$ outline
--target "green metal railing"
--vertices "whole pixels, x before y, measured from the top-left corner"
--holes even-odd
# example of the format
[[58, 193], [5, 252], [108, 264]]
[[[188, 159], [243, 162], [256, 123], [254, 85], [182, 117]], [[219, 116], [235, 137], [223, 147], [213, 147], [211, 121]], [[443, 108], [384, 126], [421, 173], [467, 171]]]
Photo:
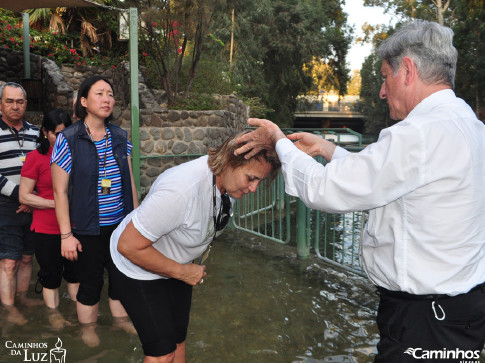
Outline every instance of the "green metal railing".
[[272, 182], [263, 181], [256, 192], [248, 194], [238, 200], [234, 208], [234, 224], [236, 228], [279, 243], [288, 244], [295, 247], [299, 258], [308, 258], [312, 252], [319, 258], [361, 275], [365, 275], [360, 262], [360, 252], [361, 232], [366, 219], [366, 212], [357, 212], [341, 214], [333, 214], [307, 208], [300, 199], [287, 195], [284, 191], [284, 181], [281, 174]]
[[[366, 212], [357, 212], [341, 214], [333, 214], [307, 208], [300, 199], [287, 195], [284, 191], [284, 181], [281, 174], [272, 182], [263, 181], [256, 192], [246, 195], [238, 201], [235, 207], [234, 223], [237, 228], [267, 239], [277, 242], [295, 246], [299, 258], [308, 258], [313, 251], [318, 258], [363, 276], [365, 275], [360, 262], [361, 233], [366, 219]], [[348, 129], [304, 129], [321, 135], [326, 138], [328, 134], [336, 136], [337, 143], [351, 151], [360, 151], [362, 147], [362, 138], [360, 134]], [[356, 142], [350, 145], [343, 145], [340, 141], [346, 133], [359, 137]], [[283, 129], [284, 133], [289, 133], [300, 130], [291, 129]], [[318, 162], [325, 163], [322, 158], [317, 158]]]
[[[357, 212], [342, 214], [331, 214], [307, 208], [300, 199], [286, 194], [284, 190], [284, 180], [281, 173], [272, 181], [263, 180], [255, 193], [249, 193], [239, 200], [234, 207], [233, 227], [278, 243], [295, 246], [299, 258], [308, 258], [312, 252], [319, 258], [337, 266], [361, 275], [365, 275], [360, 262], [360, 251], [361, 233], [366, 217], [366, 212]], [[350, 129], [305, 129], [304, 131], [317, 133], [325, 137], [329, 135], [335, 135], [338, 144], [351, 151], [360, 151], [362, 147], [362, 136]], [[170, 166], [177, 165], [203, 155], [195, 154], [185, 155], [171, 155], [139, 156], [143, 163], [153, 159], [171, 159]], [[353, 144], [342, 145], [341, 139], [344, 134], [356, 135], [359, 139]], [[286, 133], [301, 131], [294, 129], [282, 129]], [[317, 158], [317, 162], [326, 163], [322, 158]]]

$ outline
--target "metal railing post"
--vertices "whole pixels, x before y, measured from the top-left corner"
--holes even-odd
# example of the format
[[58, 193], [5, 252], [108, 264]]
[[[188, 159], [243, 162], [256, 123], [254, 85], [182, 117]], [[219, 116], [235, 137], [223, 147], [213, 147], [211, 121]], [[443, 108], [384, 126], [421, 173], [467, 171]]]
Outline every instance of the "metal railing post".
[[31, 76], [30, 65], [30, 53], [29, 22], [29, 14], [25, 12], [26, 13], [22, 13], [23, 23], [23, 34], [24, 40], [23, 44], [24, 54], [24, 78], [30, 78]]
[[139, 84], [138, 61], [138, 19], [137, 8], [129, 8], [129, 48], [130, 70], [130, 93], [131, 115], [131, 134], [133, 147], [131, 152], [132, 160], [132, 169], [136, 188], [140, 198], [140, 153], [139, 130]]
[[307, 209], [304, 203], [299, 199], [297, 201], [296, 215], [297, 233], [297, 256], [301, 259], [305, 259], [309, 257], [310, 253], [310, 247], [307, 241]]

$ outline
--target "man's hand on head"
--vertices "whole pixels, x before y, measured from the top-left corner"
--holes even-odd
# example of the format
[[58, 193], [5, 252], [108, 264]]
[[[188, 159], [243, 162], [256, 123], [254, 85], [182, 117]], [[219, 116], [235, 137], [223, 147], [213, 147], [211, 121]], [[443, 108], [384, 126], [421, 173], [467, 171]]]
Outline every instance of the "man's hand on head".
[[255, 130], [243, 135], [236, 140], [237, 143], [245, 143], [237, 149], [234, 154], [238, 155], [246, 153], [245, 158], [248, 159], [255, 155], [262, 150], [274, 150], [277, 141], [286, 137], [277, 125], [270, 121], [263, 119], [252, 118], [248, 119], [248, 125], [258, 127]]

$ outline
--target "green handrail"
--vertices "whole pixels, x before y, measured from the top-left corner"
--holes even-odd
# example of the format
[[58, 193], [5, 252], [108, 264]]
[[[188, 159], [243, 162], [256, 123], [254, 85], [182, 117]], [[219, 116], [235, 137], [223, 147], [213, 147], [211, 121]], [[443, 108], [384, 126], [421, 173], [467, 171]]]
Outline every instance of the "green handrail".
[[[273, 182], [263, 181], [257, 191], [249, 194], [238, 200], [234, 208], [234, 216], [231, 224], [236, 228], [274, 242], [295, 246], [298, 257], [304, 259], [309, 257], [312, 252], [319, 258], [324, 260], [331, 264], [364, 276], [365, 274], [360, 264], [360, 249], [361, 231], [365, 221], [366, 212], [359, 212], [340, 214], [334, 214], [317, 211], [306, 207], [302, 201], [285, 193], [283, 176], [280, 174]], [[141, 155], [140, 159], [169, 158], [176, 159], [185, 157], [189, 159], [201, 156], [200, 154], [185, 154], [183, 155]], [[349, 129], [310, 129], [317, 133], [325, 133], [341, 131], [345, 133], [356, 133]], [[359, 151], [363, 148], [356, 145], [345, 148], [353, 151]], [[283, 129], [287, 132], [301, 131], [295, 129]], [[320, 162], [326, 163], [321, 157], [316, 159]], [[358, 133], [360, 144], [362, 139]]]

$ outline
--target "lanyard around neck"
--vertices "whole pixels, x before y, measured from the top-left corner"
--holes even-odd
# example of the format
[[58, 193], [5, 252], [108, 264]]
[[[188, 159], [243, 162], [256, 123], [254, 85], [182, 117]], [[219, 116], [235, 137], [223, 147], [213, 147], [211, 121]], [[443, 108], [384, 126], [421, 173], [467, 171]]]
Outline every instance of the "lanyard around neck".
[[198, 262], [200, 266], [207, 258], [211, 250], [213, 244], [216, 238], [217, 231], [216, 228], [217, 219], [216, 214], [217, 214], [216, 201], [216, 178], [214, 174], [213, 177], [213, 210], [214, 234], [211, 241], [205, 251], [200, 258]]
[[22, 129], [22, 139], [20, 140], [18, 135], [19, 133], [17, 130], [13, 131], [12, 127], [8, 127], [9, 129], [9, 130], [15, 138], [19, 145], [20, 150], [23, 156], [24, 154], [22, 149], [24, 144], [25, 138], [25, 128]]
[[[106, 163], [107, 159], [108, 139], [108, 134], [106, 126], [105, 128], [105, 136], [104, 134], [105, 142], [105, 147], [104, 151], [103, 164], [104, 175], [106, 178]], [[85, 128], [88, 135], [92, 141], [96, 148], [96, 144], [93, 137], [91, 132], [86, 122], [84, 121]], [[97, 147], [96, 150], [97, 152]]]
[[217, 214], [216, 201], [216, 187], [217, 189], [216, 182], [216, 177], [217, 176], [213, 175], [213, 212], [214, 230], [214, 235], [213, 239], [211, 243], [212, 243], [215, 241], [216, 233]]

